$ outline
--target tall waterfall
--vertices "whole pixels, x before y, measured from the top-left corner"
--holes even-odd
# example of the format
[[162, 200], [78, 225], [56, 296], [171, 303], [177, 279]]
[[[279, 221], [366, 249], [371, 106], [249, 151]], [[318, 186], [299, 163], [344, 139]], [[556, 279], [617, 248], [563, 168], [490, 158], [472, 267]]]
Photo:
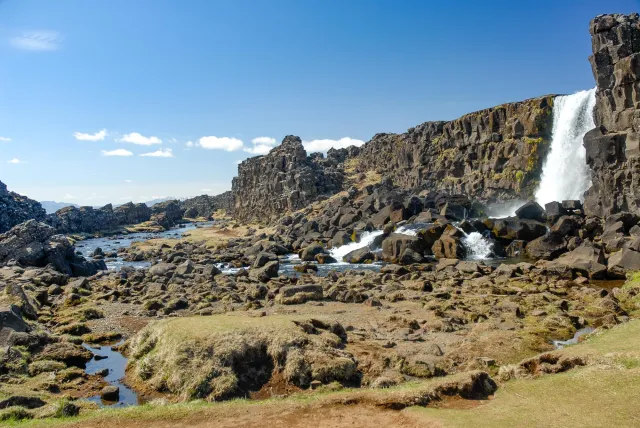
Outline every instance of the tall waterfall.
[[553, 111], [553, 123], [551, 149], [544, 164], [540, 185], [535, 196], [538, 203], [542, 205], [554, 201], [583, 199], [584, 193], [591, 185], [590, 170], [586, 163], [586, 152], [583, 146], [583, 136], [596, 125], [593, 120], [593, 109], [595, 105], [595, 88], [587, 91], [581, 91], [572, 95], [555, 97]]

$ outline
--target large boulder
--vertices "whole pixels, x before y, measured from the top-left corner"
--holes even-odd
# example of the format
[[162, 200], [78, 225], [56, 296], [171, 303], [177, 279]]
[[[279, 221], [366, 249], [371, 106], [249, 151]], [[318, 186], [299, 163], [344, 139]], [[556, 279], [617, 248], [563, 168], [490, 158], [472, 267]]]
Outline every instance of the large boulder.
[[536, 220], [540, 222], [546, 222], [546, 215], [545, 211], [537, 202], [533, 201], [529, 201], [515, 211], [517, 217], [521, 219], [525, 219]]
[[556, 258], [567, 251], [567, 243], [564, 237], [559, 234], [552, 232], [544, 236], [535, 239], [526, 244], [525, 250], [527, 255], [534, 260], [544, 259], [545, 260], [551, 260]]
[[375, 260], [375, 256], [367, 246], [363, 248], [357, 249], [353, 251], [348, 253], [344, 257], [343, 255], [343, 260], [348, 263], [361, 263], [370, 262]]
[[64, 235], [55, 235], [56, 231], [50, 226], [32, 219], [13, 228], [0, 236], [0, 266], [10, 261], [14, 261], [23, 266], [43, 267], [50, 264], [58, 271], [68, 275], [77, 276], [92, 276], [100, 270], [106, 270], [106, 266], [103, 260], [88, 261], [81, 256], [77, 255], [73, 246]]
[[264, 266], [258, 268], [254, 268], [250, 269], [249, 274], [252, 278], [260, 280], [262, 282], [268, 282], [272, 278], [278, 277], [279, 265], [279, 261], [268, 261]]
[[559, 258], [547, 264], [550, 267], [566, 267], [570, 269], [575, 273], [594, 279], [602, 279], [605, 277], [607, 270], [604, 251], [586, 240], [582, 245], [570, 252], [562, 254]]
[[28, 332], [30, 329], [23, 319], [20, 309], [14, 305], [2, 305], [0, 308], [0, 348], [9, 345], [9, 338], [12, 333], [15, 332], [21, 333]]
[[511, 241], [516, 240], [531, 241], [539, 237], [544, 236], [547, 232], [547, 227], [539, 221], [527, 219], [512, 218], [494, 219], [486, 219], [483, 223], [493, 234], [497, 238], [502, 240]]
[[276, 302], [284, 305], [297, 304], [301, 304], [310, 301], [318, 301], [323, 299], [323, 289], [321, 285], [304, 284], [300, 285], [287, 286], [280, 288], [279, 293], [276, 297]]
[[607, 275], [611, 278], [625, 278], [627, 273], [633, 271], [640, 271], [640, 252], [625, 248], [617, 252], [610, 255], [608, 261]]
[[385, 261], [394, 262], [400, 261], [403, 257], [405, 250], [409, 249], [414, 252], [422, 256], [425, 248], [423, 240], [415, 236], [401, 234], [395, 233], [391, 233], [382, 243], [382, 256]]
[[299, 256], [302, 261], [314, 261], [316, 256], [316, 255], [326, 253], [324, 248], [321, 244], [315, 243], [308, 246], [300, 252]]

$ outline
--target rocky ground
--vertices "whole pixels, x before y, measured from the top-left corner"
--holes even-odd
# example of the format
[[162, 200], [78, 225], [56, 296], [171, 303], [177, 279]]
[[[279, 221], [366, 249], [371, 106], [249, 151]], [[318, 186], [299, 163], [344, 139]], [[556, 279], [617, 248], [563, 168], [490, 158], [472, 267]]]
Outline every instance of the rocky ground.
[[[0, 236], [0, 251], [7, 265], [1, 269], [2, 307], [2, 381], [0, 407], [7, 407], [6, 417], [41, 417], [73, 413], [96, 406], [78, 399], [111, 393], [101, 375], [89, 375], [82, 369], [93, 356], [81, 343], [112, 343], [127, 338], [121, 349], [129, 358], [126, 382], [146, 398], [176, 401], [203, 399], [214, 401], [237, 397], [268, 398], [315, 390], [329, 391], [346, 387], [376, 389], [479, 371], [496, 383], [504, 368], [553, 349], [552, 340], [567, 340], [584, 327], [609, 328], [629, 320], [638, 309], [638, 285], [617, 280], [635, 267], [637, 218], [626, 212], [604, 221], [584, 216], [577, 201], [549, 205], [546, 211], [533, 202], [524, 206], [515, 217], [499, 220], [482, 217], [482, 205], [464, 198], [442, 194], [406, 195], [386, 183], [366, 185], [288, 216], [272, 227], [261, 228], [222, 218], [213, 227], [196, 229], [178, 240], [152, 240], [139, 243], [120, 254], [127, 258], [152, 261], [150, 268], [80, 273], [78, 266], [95, 266], [102, 261], [85, 260], [68, 249], [49, 226], [31, 220]], [[318, 266], [332, 266], [331, 248], [348, 243], [378, 226], [384, 229], [377, 240], [350, 257], [360, 262], [384, 262], [379, 270], [342, 269], [319, 275]], [[464, 235], [480, 230], [500, 255], [519, 253], [527, 257], [489, 264], [465, 258], [470, 253]], [[302, 261], [295, 275], [279, 274], [291, 252], [297, 252]], [[413, 224], [413, 235], [395, 232]], [[548, 370], [564, 371], [573, 361]], [[223, 266], [235, 267], [234, 273], [222, 273]], [[472, 212], [478, 219], [459, 219]]]

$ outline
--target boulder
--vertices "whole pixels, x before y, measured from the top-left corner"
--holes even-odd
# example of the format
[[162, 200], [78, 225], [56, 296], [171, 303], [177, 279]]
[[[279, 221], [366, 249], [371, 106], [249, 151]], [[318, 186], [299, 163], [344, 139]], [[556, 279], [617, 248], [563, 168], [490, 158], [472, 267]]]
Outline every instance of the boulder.
[[577, 220], [574, 216], [561, 216], [554, 224], [551, 228], [551, 232], [561, 237], [572, 236], [576, 236], [580, 225]]
[[348, 263], [361, 263], [370, 262], [375, 260], [375, 256], [367, 246], [363, 248], [357, 249], [343, 256], [343, 260]]
[[323, 246], [319, 244], [315, 243], [308, 246], [300, 252], [299, 256], [302, 261], [314, 261], [317, 254], [321, 254], [326, 252]]
[[276, 302], [284, 305], [297, 304], [301, 304], [310, 301], [318, 301], [323, 299], [323, 289], [321, 285], [303, 284], [305, 285], [299, 285], [287, 286], [280, 288], [279, 293], [276, 297]]
[[[253, 270], [254, 269], [261, 268], [267, 264], [267, 263], [278, 260], [278, 258], [275, 254], [266, 252], [260, 252], [256, 257], [252, 265]], [[311, 260], [306, 260], [309, 261]]]
[[433, 224], [423, 229], [421, 229], [417, 232], [417, 236], [423, 241], [425, 249], [431, 250], [433, 245], [442, 235], [445, 229], [445, 226]]
[[466, 210], [464, 206], [449, 202], [448, 202], [440, 209], [440, 215], [450, 220], [459, 221], [465, 219], [466, 215]]
[[272, 278], [278, 277], [279, 267], [279, 263], [276, 259], [276, 261], [271, 261], [266, 263], [263, 267], [250, 269], [249, 273], [250, 277], [260, 280], [262, 282], [268, 282]]
[[520, 219], [526, 219], [535, 220], [541, 222], [545, 222], [547, 215], [545, 211], [537, 202], [533, 201], [529, 201], [515, 211], [515, 215]]
[[602, 279], [605, 277], [607, 270], [604, 251], [588, 241], [584, 241], [578, 248], [570, 252], [562, 254], [559, 258], [546, 264], [551, 267], [566, 267], [570, 269], [574, 272], [593, 279]]
[[115, 402], [119, 401], [119, 386], [109, 385], [104, 387], [101, 391], [101, 392], [100, 396], [102, 400], [111, 402]]
[[439, 259], [463, 259], [466, 255], [467, 252], [460, 237], [444, 234], [432, 245], [432, 251], [434, 256]]
[[608, 261], [607, 276], [611, 278], [626, 278], [627, 272], [636, 271], [640, 271], [640, 252], [625, 248], [610, 255]]
[[545, 211], [547, 215], [547, 220], [553, 223], [562, 216], [569, 214], [567, 210], [563, 208], [562, 203], [556, 201], [545, 204]]
[[535, 260], [543, 259], [544, 260], [551, 260], [556, 258], [567, 251], [567, 242], [565, 238], [559, 234], [552, 232], [544, 236], [535, 239], [526, 244], [525, 251], [529, 257]]
[[30, 329], [23, 319], [20, 309], [14, 305], [2, 305], [0, 308], [0, 347], [8, 346], [9, 342], [9, 338], [13, 332], [24, 333], [30, 331]]
[[547, 233], [547, 227], [543, 224], [535, 220], [527, 219], [512, 218], [494, 219], [487, 219], [483, 222], [496, 238], [508, 241], [518, 240], [531, 241]]
[[16, 226], [0, 236], [0, 266], [13, 260], [23, 266], [43, 267], [50, 264], [59, 272], [72, 276], [90, 276], [95, 274], [100, 270], [106, 270], [106, 266], [103, 260], [88, 261], [83, 257], [77, 254], [74, 247], [65, 236], [56, 234], [55, 229], [48, 225], [34, 220], [30, 220]]
[[405, 234], [391, 233], [382, 243], [382, 258], [387, 261], [392, 262], [400, 261], [405, 249], [410, 249], [421, 256], [424, 252], [424, 242], [416, 236], [404, 235]]

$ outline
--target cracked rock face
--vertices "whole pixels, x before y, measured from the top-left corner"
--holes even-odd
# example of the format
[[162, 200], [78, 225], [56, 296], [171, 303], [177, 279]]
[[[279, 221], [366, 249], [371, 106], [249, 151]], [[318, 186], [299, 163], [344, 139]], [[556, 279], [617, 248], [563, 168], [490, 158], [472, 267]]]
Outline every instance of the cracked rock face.
[[247, 159], [239, 165], [237, 177], [233, 180], [232, 191], [235, 204], [234, 213], [239, 219], [245, 221], [250, 220], [267, 221], [281, 217], [284, 213], [297, 210], [305, 207], [322, 195], [331, 195], [341, 191], [344, 175], [340, 164], [349, 152], [357, 152], [357, 148], [330, 151], [326, 159], [317, 155], [308, 156], [299, 137], [287, 136], [280, 145], [266, 155]]
[[585, 210], [589, 215], [606, 216], [621, 211], [640, 213], [640, 124], [640, 20], [638, 13], [627, 15], [615, 14], [598, 16], [590, 22], [593, 55], [589, 58], [597, 85], [595, 116], [596, 129], [589, 132], [584, 139], [588, 163], [592, 170], [592, 186], [586, 194]]
[[463, 194], [483, 200], [505, 200], [517, 198], [525, 199], [533, 194], [538, 184], [543, 162], [547, 154], [552, 126], [553, 96], [545, 96], [520, 102], [510, 103], [468, 114], [449, 122], [426, 122], [401, 134], [378, 134], [361, 149], [359, 167], [361, 171], [372, 169], [391, 179], [395, 185], [405, 188], [416, 188], [443, 191], [453, 194]]
[[18, 224], [30, 219], [44, 220], [46, 213], [39, 202], [30, 199], [17, 193], [8, 191], [6, 185], [0, 181], [0, 233], [5, 232]]

